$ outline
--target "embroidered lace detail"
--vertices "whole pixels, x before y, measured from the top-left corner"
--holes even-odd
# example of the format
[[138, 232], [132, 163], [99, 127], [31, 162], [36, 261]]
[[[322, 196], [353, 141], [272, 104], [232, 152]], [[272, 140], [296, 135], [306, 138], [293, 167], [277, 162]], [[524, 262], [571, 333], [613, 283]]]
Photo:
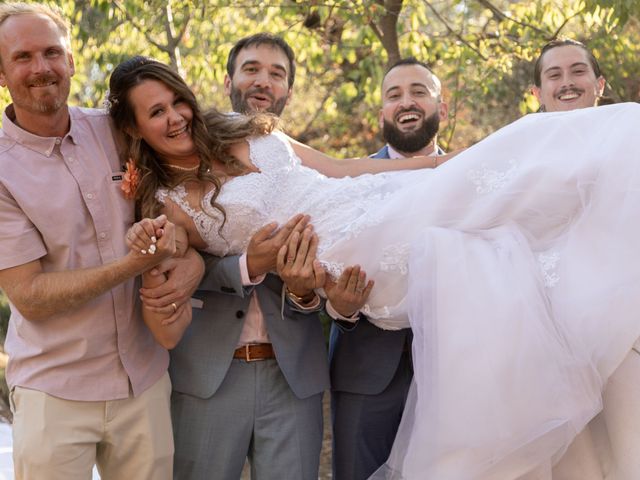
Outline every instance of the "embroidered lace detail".
[[[357, 237], [363, 231], [381, 223], [383, 219], [376, 205], [380, 205], [394, 189], [399, 189], [398, 183], [391, 189], [386, 174], [364, 175], [353, 178], [329, 178], [316, 171], [303, 166], [284, 135], [276, 132], [270, 135], [248, 139], [251, 161], [260, 170], [227, 181], [222, 187], [216, 201], [226, 211], [226, 222], [220, 230], [223, 218], [218, 210], [210, 206], [212, 191], [206, 195], [201, 206], [195, 207], [187, 202], [184, 186], [179, 186], [169, 192], [164, 189], [157, 191], [156, 196], [162, 203], [167, 196], [192, 218], [202, 238], [208, 246], [207, 252], [220, 256], [244, 253], [252, 235], [265, 224], [275, 221], [282, 225], [297, 213], [313, 213], [312, 222], [321, 240], [318, 252], [318, 258], [337, 242], [345, 239]], [[326, 264], [332, 275], [339, 276], [346, 266], [339, 264]]]
[[[397, 242], [376, 244], [376, 240], [385, 229], [378, 226], [389, 217], [388, 206], [392, 205], [394, 196], [409, 187], [424, 188], [421, 182], [432, 175], [432, 170], [405, 171], [341, 178], [329, 178], [316, 171], [303, 166], [286, 138], [279, 132], [270, 135], [248, 139], [250, 160], [259, 171], [233, 178], [222, 185], [215, 202], [224, 208], [227, 218], [223, 226], [223, 215], [210, 205], [212, 192], [208, 192], [200, 205], [193, 205], [195, 196], [182, 185], [170, 191], [161, 188], [156, 195], [159, 201], [167, 202], [169, 198], [193, 220], [198, 232], [207, 246], [206, 251], [219, 256], [239, 254], [245, 252], [252, 235], [263, 226], [274, 221], [282, 225], [297, 213], [309, 213], [319, 241], [317, 256], [332, 277], [338, 278], [348, 265], [374, 259], [376, 263], [367, 273], [373, 277], [377, 270], [399, 279], [387, 293], [402, 292], [408, 269], [409, 245], [406, 237], [402, 237], [402, 243]], [[390, 318], [398, 315], [394, 308], [395, 303], [373, 302], [363, 308], [363, 313], [380, 318]], [[410, 212], [421, 207], [418, 203], [404, 208]], [[390, 294], [391, 302], [398, 302], [397, 298]], [[392, 218], [403, 217], [401, 211]]]
[[555, 286], [559, 282], [560, 278], [556, 270], [557, 264], [560, 258], [559, 252], [554, 250], [540, 253], [537, 258], [540, 265], [545, 286], [550, 288]]
[[346, 267], [344, 263], [340, 262], [329, 262], [321, 261], [322, 265], [333, 280], [337, 280], [337, 279], [342, 273]]
[[380, 270], [384, 272], [396, 272], [402, 275], [407, 275], [408, 271], [408, 260], [410, 252], [410, 243], [402, 243], [388, 246], [383, 250], [380, 265]]
[[484, 194], [496, 191], [504, 186], [515, 175], [517, 168], [516, 161], [512, 160], [508, 162], [511, 167], [504, 171], [493, 170], [489, 168], [484, 163], [480, 169], [473, 169], [468, 171], [467, 177], [476, 187], [477, 193]]
[[[390, 318], [392, 316], [390, 311], [388, 307], [378, 308], [375, 309], [375, 312], [372, 310], [369, 304], [365, 304], [361, 310], [361, 311], [365, 316], [370, 317], [378, 319]], [[371, 318], [369, 319], [371, 322]]]

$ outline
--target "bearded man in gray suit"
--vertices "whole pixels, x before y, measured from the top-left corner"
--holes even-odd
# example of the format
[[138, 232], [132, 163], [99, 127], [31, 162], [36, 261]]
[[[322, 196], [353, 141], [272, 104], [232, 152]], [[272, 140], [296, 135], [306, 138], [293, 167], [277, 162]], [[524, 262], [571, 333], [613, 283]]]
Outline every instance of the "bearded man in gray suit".
[[[365, 480], [387, 460], [397, 431], [413, 374], [411, 354], [412, 330], [385, 331], [375, 326], [363, 315], [357, 313], [366, 298], [366, 290], [339, 288], [328, 292], [327, 313], [336, 321], [332, 324], [330, 343], [330, 369], [332, 388], [333, 440], [333, 475], [335, 480]], [[438, 155], [443, 154], [436, 141], [440, 120], [446, 119], [448, 111], [446, 103], [442, 102], [440, 81], [425, 64], [413, 58], [406, 58], [396, 63], [387, 70], [382, 85], [382, 106], [379, 116], [380, 127], [387, 143], [373, 158], [390, 159], [421, 155]]]
[[[275, 224], [265, 226], [254, 235], [244, 256], [206, 257], [206, 274], [192, 301], [194, 306], [192, 323], [178, 346], [172, 351], [170, 369], [173, 384], [172, 415], [176, 450], [174, 468], [174, 479], [238, 480], [246, 458], [250, 459], [252, 478], [317, 480], [322, 439], [322, 393], [329, 387], [328, 364], [324, 336], [318, 316], [322, 303], [313, 290], [315, 248], [318, 243], [305, 217], [299, 215], [278, 230]], [[266, 34], [259, 34], [240, 40], [229, 54], [225, 87], [237, 112], [266, 111], [280, 114], [290, 96], [295, 74], [293, 51], [282, 39]], [[283, 245], [289, 246], [285, 257], [277, 255]]]

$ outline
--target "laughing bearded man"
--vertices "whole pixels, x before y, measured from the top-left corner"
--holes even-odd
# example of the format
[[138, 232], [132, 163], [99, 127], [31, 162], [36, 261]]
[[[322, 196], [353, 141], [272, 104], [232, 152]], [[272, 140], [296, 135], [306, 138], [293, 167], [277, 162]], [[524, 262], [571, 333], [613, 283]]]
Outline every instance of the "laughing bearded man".
[[421, 155], [440, 155], [444, 153], [437, 145], [437, 137], [440, 121], [447, 118], [448, 110], [447, 104], [441, 99], [441, 82], [425, 64], [412, 57], [399, 61], [389, 68], [382, 83], [382, 107], [379, 114], [379, 123], [383, 136], [387, 144], [372, 157], [377, 158], [398, 158]]
[[[387, 460], [398, 428], [413, 375], [411, 352], [412, 331], [408, 328], [394, 331], [382, 330], [370, 323], [364, 315], [357, 313], [361, 305], [347, 295], [330, 296], [326, 306], [327, 313], [335, 320], [331, 328], [330, 349], [330, 365], [332, 392], [333, 428], [333, 480], [365, 480]], [[379, 119], [386, 145], [371, 157], [383, 159], [393, 159], [421, 155], [442, 155], [442, 151], [437, 145], [437, 137], [440, 121], [447, 117], [448, 108], [441, 98], [441, 83], [425, 64], [413, 58], [406, 58], [391, 66], [384, 77], [382, 85], [382, 104]]]

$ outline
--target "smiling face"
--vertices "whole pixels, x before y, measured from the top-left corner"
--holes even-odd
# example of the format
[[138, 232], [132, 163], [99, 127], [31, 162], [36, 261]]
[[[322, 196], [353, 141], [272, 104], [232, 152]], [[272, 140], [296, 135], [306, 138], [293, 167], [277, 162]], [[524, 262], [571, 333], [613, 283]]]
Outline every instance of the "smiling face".
[[386, 141], [397, 150], [403, 153], [418, 153], [429, 154], [432, 150], [435, 137], [438, 130], [440, 120], [446, 118], [447, 112], [447, 105], [440, 100], [440, 88], [439, 84], [430, 71], [421, 65], [413, 64], [404, 64], [391, 69], [385, 77], [382, 86], [382, 108], [379, 115], [379, 123]]
[[0, 27], [0, 85], [8, 88], [13, 101], [16, 117], [25, 129], [25, 120], [33, 116], [54, 114], [61, 110], [66, 104], [70, 89], [70, 79], [74, 72], [74, 63], [65, 37], [53, 20], [43, 14], [21, 14], [8, 17]]
[[289, 82], [290, 65], [286, 54], [276, 46], [265, 44], [249, 46], [240, 50], [236, 59], [233, 77], [225, 76], [225, 93], [230, 96], [234, 111], [241, 113], [246, 113], [254, 111], [267, 112], [280, 115], [289, 101], [291, 93]]
[[545, 111], [551, 112], [556, 111], [565, 111], [595, 106], [604, 89], [605, 82], [603, 76], [597, 77], [584, 49], [574, 45], [566, 45], [553, 48], [545, 52], [541, 62], [540, 77], [540, 86], [533, 87], [532, 91]]
[[199, 161], [195, 145], [191, 133], [191, 122], [194, 114], [188, 103], [162, 82], [148, 79], [141, 82], [129, 91], [128, 99], [135, 113], [136, 132], [132, 132], [134, 136], [141, 137], [165, 162], [186, 167], [197, 165]]

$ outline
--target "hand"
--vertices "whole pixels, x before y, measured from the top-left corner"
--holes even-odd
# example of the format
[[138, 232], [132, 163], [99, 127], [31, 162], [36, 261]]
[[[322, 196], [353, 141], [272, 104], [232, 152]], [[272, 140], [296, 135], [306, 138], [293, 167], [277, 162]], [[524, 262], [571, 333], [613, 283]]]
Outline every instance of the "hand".
[[307, 297], [317, 288], [322, 287], [325, 282], [325, 271], [320, 263], [316, 258], [318, 243], [318, 238], [310, 224], [301, 233], [296, 231], [292, 232], [287, 243], [281, 247], [278, 253], [276, 271], [284, 282], [291, 293], [299, 297]]
[[128, 252], [126, 257], [134, 264], [137, 271], [142, 273], [158, 265], [162, 262], [172, 257], [176, 251], [176, 228], [174, 224], [166, 220], [165, 216], [162, 228], [157, 230], [155, 235], [147, 229], [149, 222], [139, 222], [133, 226], [128, 233], [130, 243], [133, 249]]
[[291, 218], [285, 225], [278, 229], [276, 223], [271, 223], [263, 227], [254, 234], [250, 241], [247, 251], [247, 267], [249, 275], [252, 278], [265, 274], [271, 271], [275, 271], [277, 266], [277, 256], [280, 249], [287, 241], [290, 236], [293, 232], [302, 232], [310, 220], [308, 215], [298, 214]]
[[190, 247], [182, 258], [171, 258], [163, 262], [149, 272], [150, 275], [165, 276], [167, 281], [156, 287], [140, 289], [141, 298], [145, 306], [158, 313], [167, 313], [167, 306], [173, 310], [173, 303], [179, 306], [189, 301], [193, 293], [197, 288], [204, 274], [204, 262], [199, 254]]
[[162, 237], [164, 233], [164, 228], [168, 221], [166, 215], [160, 215], [154, 219], [146, 218], [134, 224], [129, 230], [126, 235], [126, 244], [129, 249], [133, 251], [138, 252], [144, 255], [148, 254], [155, 254], [157, 247], [156, 243], [158, 238]]
[[374, 285], [374, 281], [370, 280], [367, 283], [365, 271], [361, 270], [359, 265], [346, 267], [336, 283], [328, 278], [324, 288], [327, 298], [336, 312], [345, 317], [350, 317], [363, 307]]

